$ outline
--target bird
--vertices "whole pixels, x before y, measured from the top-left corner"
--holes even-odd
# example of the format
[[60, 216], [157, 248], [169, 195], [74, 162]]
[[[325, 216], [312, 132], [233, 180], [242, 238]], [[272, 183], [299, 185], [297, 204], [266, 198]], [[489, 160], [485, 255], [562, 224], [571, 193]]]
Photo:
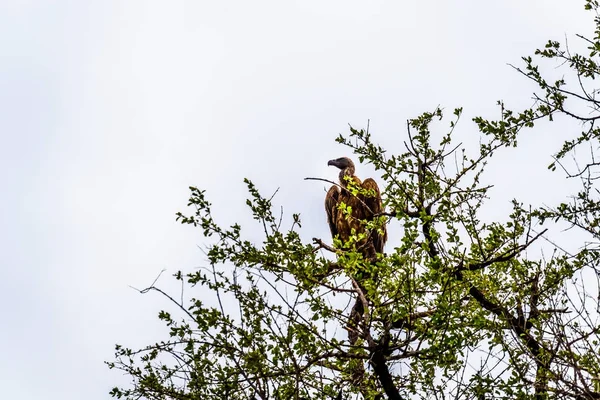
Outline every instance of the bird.
[[[361, 181], [355, 174], [355, 167], [353, 161], [347, 157], [342, 157], [328, 161], [328, 166], [334, 166], [340, 169], [339, 176], [339, 185], [333, 185], [327, 193], [325, 200], [325, 206], [328, 224], [333, 238], [338, 237], [344, 243], [348, 241], [352, 235], [353, 228], [354, 234], [367, 233], [367, 237], [357, 243], [357, 249], [361, 251], [364, 258], [370, 261], [376, 261], [377, 253], [382, 254], [387, 240], [387, 230], [385, 224], [366, 233], [365, 224], [383, 213], [383, 208], [380, 191], [377, 184], [371, 177]], [[338, 206], [342, 203], [351, 209], [350, 215], [344, 213]]]
[[[333, 238], [337, 237], [345, 244], [354, 234], [366, 233], [365, 237], [358, 241], [356, 248], [368, 262], [375, 262], [379, 254], [383, 254], [384, 246], [387, 239], [387, 231], [385, 223], [376, 229], [367, 232], [365, 224], [381, 215], [384, 211], [379, 188], [376, 182], [371, 177], [362, 181], [355, 175], [355, 167], [353, 161], [347, 157], [343, 157], [328, 161], [328, 166], [334, 166], [340, 169], [339, 176], [339, 185], [333, 185], [327, 193], [325, 200], [325, 206], [328, 224]], [[357, 329], [364, 313], [364, 305], [358, 295], [351, 311], [348, 322], [348, 332], [350, 344], [354, 345], [357, 341], [359, 336]], [[361, 282], [368, 277], [363, 273], [355, 277], [363, 293], [367, 292]], [[351, 211], [345, 213], [341, 208], [340, 204], [350, 207]], [[363, 372], [360, 368], [353, 374], [358, 377]]]

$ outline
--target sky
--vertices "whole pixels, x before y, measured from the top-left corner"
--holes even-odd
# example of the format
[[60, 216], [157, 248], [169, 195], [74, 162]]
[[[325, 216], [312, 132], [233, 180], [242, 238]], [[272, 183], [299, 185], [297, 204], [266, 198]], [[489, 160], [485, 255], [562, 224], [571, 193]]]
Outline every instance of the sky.
[[[465, 114], [457, 133], [466, 143], [476, 143], [478, 135], [470, 119], [474, 116], [498, 117], [497, 99], [518, 108], [531, 105], [532, 84], [509, 67], [549, 40], [575, 39], [574, 34], [592, 34], [592, 14], [583, 10], [583, 1], [544, 0], [489, 2], [474, 0], [450, 1], [195, 1], [109, 0], [95, 1], [0, 0], [0, 298], [3, 310], [0, 344], [0, 384], [6, 399], [107, 399], [110, 388], [128, 380], [102, 363], [111, 360], [116, 342], [135, 349], [167, 336], [155, 315], [169, 304], [157, 294], [141, 295], [130, 287], [145, 288], [165, 269], [158, 285], [173, 290], [168, 274], [179, 270], [190, 271], [205, 264], [201, 232], [175, 222], [175, 212], [185, 210], [190, 184], [207, 190], [218, 223], [250, 222], [243, 178], [251, 178], [265, 195], [280, 189], [275, 201], [290, 215], [295, 211], [303, 215], [304, 238], [329, 237], [323, 208], [324, 184], [302, 179], [308, 176], [335, 179], [337, 172], [327, 167], [327, 160], [351, 154], [333, 140], [350, 125], [363, 129], [369, 120], [373, 138], [392, 151], [401, 151], [406, 136], [405, 121], [439, 105], [449, 111], [463, 106]], [[488, 218], [505, 217], [512, 196], [536, 204], [562, 198], [546, 168], [564, 133], [560, 122], [531, 131], [520, 142], [520, 151], [507, 150], [495, 157], [487, 178], [496, 185]], [[358, 176], [373, 176], [370, 166], [357, 166]]]

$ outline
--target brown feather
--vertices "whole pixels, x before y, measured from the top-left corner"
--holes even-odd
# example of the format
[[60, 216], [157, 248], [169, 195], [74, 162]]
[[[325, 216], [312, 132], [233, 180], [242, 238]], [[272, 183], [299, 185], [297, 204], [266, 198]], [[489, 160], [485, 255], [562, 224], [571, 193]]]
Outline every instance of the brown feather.
[[[374, 180], [369, 178], [363, 182], [357, 177], [353, 175], [344, 175], [345, 170], [341, 172], [340, 178], [346, 178], [349, 176], [353, 182], [349, 186], [346, 180], [340, 182], [342, 187], [341, 191], [337, 186], [332, 186], [327, 193], [325, 204], [328, 219], [328, 223], [333, 237], [337, 235], [342, 242], [346, 242], [352, 235], [352, 229], [356, 234], [364, 232], [364, 223], [373, 220], [375, 214], [381, 213], [383, 210], [379, 188]], [[369, 259], [373, 259], [377, 255], [374, 253], [382, 253], [387, 237], [385, 224], [381, 229], [382, 232], [371, 232], [368, 238], [361, 243], [357, 243], [357, 247], [361, 248], [364, 256]], [[360, 194], [355, 196], [346, 188], [354, 186], [371, 192], [371, 196]], [[352, 209], [351, 216], [346, 215], [338, 209], [341, 202]]]
[[[383, 208], [380, 191], [376, 182], [371, 178], [367, 178], [362, 184], [363, 189], [374, 192], [374, 196], [363, 196], [363, 200], [370, 210], [368, 220], [373, 220], [374, 216], [383, 212]], [[381, 232], [372, 232], [371, 236], [376, 252], [383, 253], [383, 249], [386, 241], [387, 241], [387, 231], [385, 223], [381, 228]]]
[[337, 208], [340, 191], [337, 186], [332, 186], [327, 193], [325, 201], [325, 206], [327, 214], [327, 221], [333, 238], [338, 234], [338, 230], [336, 222], [337, 218], [338, 209]]

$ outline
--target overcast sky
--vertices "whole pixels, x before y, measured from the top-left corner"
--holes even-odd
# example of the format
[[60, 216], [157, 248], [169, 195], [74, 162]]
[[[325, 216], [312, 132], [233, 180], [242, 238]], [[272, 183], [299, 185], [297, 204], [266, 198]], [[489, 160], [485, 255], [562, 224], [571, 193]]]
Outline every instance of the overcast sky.
[[[440, 105], [449, 111], [463, 105], [466, 115], [458, 130], [462, 140], [479, 140], [470, 120], [474, 115], [499, 116], [495, 103], [500, 98], [515, 106], [530, 106], [532, 85], [508, 66], [549, 40], [591, 33], [592, 15], [583, 11], [583, 1], [545, 0], [487, 2], [476, 0], [448, 1], [190, 1], [110, 0], [90, 1], [0, 0], [0, 298], [3, 310], [0, 325], [0, 385], [5, 399], [107, 399], [110, 387], [126, 382], [118, 372], [108, 370], [102, 361], [112, 359], [115, 342], [137, 348], [167, 335], [155, 316], [167, 303], [157, 295], [140, 295], [127, 286], [145, 287], [164, 269], [190, 271], [204, 263], [201, 232], [175, 223], [175, 212], [185, 210], [189, 184], [207, 189], [219, 222], [248, 221], [242, 178], [249, 177], [267, 194], [281, 187], [275, 202], [303, 215], [305, 239], [328, 236], [323, 207], [323, 184], [301, 180], [308, 175], [335, 179], [337, 172], [326, 166], [327, 160], [349, 154], [333, 140], [349, 126], [365, 127], [368, 119], [375, 140], [400, 151], [407, 119]], [[514, 195], [531, 202], [551, 201], [556, 192], [545, 168], [561, 137], [559, 123], [534, 131], [520, 142], [524, 149], [495, 156], [487, 179], [497, 184], [495, 200], [502, 211]], [[357, 174], [364, 177], [373, 173], [369, 167], [358, 166]], [[158, 282], [170, 288], [168, 275]]]

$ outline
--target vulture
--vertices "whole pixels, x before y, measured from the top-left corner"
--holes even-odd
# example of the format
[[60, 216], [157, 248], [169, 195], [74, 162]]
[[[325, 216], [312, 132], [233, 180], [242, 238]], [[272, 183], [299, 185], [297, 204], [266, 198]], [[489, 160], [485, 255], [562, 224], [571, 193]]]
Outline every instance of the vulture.
[[[367, 233], [366, 238], [356, 243], [357, 250], [361, 252], [366, 261], [375, 261], [378, 253], [382, 253], [387, 237], [387, 233], [385, 224], [377, 230], [366, 232], [365, 224], [374, 219], [376, 215], [383, 212], [383, 208], [379, 189], [377, 183], [370, 177], [363, 182], [354, 175], [355, 171], [354, 163], [346, 157], [336, 159], [328, 161], [328, 166], [334, 166], [340, 169], [339, 178], [339, 186], [335, 185], [330, 188], [326, 196], [325, 205], [329, 227], [333, 238], [338, 237], [342, 242], [346, 242], [352, 235], [353, 229], [355, 234]], [[355, 344], [360, 336], [357, 330], [361, 322], [364, 311], [364, 305], [358, 296], [349, 317], [348, 326], [348, 335], [351, 346]], [[358, 380], [364, 371], [364, 367], [358, 367], [352, 374]], [[351, 207], [351, 213], [345, 212], [338, 207], [342, 203], [347, 207]], [[359, 279], [358, 284], [362, 285]]]
[[[330, 188], [326, 196], [325, 203], [328, 223], [333, 237], [338, 236], [343, 243], [351, 237], [353, 228], [356, 234], [365, 232], [365, 223], [373, 219], [375, 215], [383, 212], [381, 197], [377, 183], [371, 177], [362, 181], [354, 175], [355, 171], [354, 163], [347, 156], [328, 161], [328, 166], [334, 166], [340, 169], [339, 176], [339, 186], [335, 185]], [[367, 238], [356, 244], [357, 248], [367, 260], [373, 261], [377, 258], [376, 253], [383, 253], [384, 245], [387, 239], [387, 233], [385, 223], [380, 229], [368, 232]], [[350, 215], [339, 209], [340, 202], [352, 208]], [[358, 194], [353, 188], [362, 189]], [[350, 181], [354, 183], [348, 189]]]

